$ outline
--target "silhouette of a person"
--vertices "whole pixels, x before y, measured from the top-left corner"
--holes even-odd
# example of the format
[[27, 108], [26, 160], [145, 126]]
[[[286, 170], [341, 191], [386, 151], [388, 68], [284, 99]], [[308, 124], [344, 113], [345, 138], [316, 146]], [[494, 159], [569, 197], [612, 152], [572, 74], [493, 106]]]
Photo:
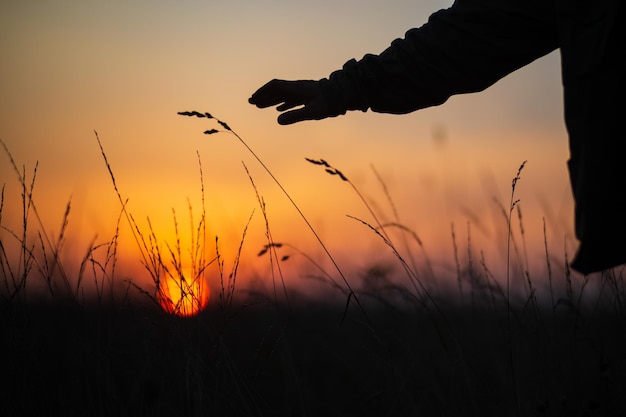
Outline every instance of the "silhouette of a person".
[[626, 0], [456, 0], [450, 8], [433, 13], [424, 26], [407, 31], [404, 39], [397, 39], [379, 55], [365, 55], [360, 61], [350, 60], [326, 79], [294, 81], [272, 80], [251, 95], [250, 103], [262, 108], [277, 105], [279, 123], [284, 125], [306, 120], [317, 120], [344, 114], [349, 110], [355, 110], [402, 114], [443, 103], [452, 95], [483, 90], [513, 71], [556, 49], [560, 48], [566, 125], [569, 136], [570, 158], [568, 165], [575, 203], [575, 229], [580, 245], [572, 264], [573, 268], [585, 274], [606, 269], [626, 263], [626, 135], [624, 125], [626, 116]]

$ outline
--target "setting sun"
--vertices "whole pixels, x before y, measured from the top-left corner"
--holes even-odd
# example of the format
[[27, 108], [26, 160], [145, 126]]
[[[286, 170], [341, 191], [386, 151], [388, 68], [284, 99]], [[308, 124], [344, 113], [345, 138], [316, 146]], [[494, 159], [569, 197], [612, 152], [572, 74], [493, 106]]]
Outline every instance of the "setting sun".
[[190, 269], [185, 269], [179, 274], [169, 275], [162, 280], [158, 294], [161, 307], [169, 313], [184, 317], [194, 316], [203, 310], [206, 306], [209, 299], [210, 292], [202, 273], [196, 274]]

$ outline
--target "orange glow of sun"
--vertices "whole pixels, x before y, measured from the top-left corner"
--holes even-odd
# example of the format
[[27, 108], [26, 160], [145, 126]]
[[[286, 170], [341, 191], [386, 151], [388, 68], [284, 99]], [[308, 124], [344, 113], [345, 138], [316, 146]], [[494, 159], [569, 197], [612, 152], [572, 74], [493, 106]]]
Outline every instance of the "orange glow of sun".
[[177, 315], [183, 317], [188, 317], [196, 315], [204, 309], [208, 303], [210, 292], [202, 274], [195, 276], [192, 271], [189, 269], [183, 271], [175, 276], [167, 275], [161, 282], [158, 294], [161, 307], [168, 313]]

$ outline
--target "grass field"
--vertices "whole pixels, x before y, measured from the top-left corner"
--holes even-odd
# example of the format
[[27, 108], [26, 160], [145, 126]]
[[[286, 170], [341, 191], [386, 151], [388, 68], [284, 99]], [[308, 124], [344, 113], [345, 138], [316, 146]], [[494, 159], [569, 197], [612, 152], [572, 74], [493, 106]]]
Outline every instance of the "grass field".
[[506, 307], [501, 303], [500, 309], [447, 306], [442, 302], [444, 318], [424, 308], [400, 309], [374, 302], [366, 304], [370, 324], [353, 308], [342, 321], [343, 307], [304, 301], [290, 311], [265, 300], [236, 308], [228, 318], [219, 309], [209, 308], [191, 319], [169, 315], [152, 304], [131, 303], [110, 305], [61, 303], [24, 304], [3, 300], [1, 310], [2, 389], [0, 393], [1, 415], [184, 416], [320, 416], [396, 416], [400, 415], [467, 416], [620, 416], [626, 409], [626, 335], [624, 318], [609, 295], [598, 306], [582, 311], [543, 308], [539, 313], [515, 307], [511, 328], [512, 358], [511, 362]]
[[[153, 243], [154, 231], [140, 231], [131, 215], [121, 208], [117, 225], [127, 222], [136, 231], [135, 238], [155, 287], [146, 289], [124, 280], [116, 282], [117, 233], [106, 243], [87, 248], [74, 277], [61, 261], [64, 228], [55, 238], [47, 234], [32, 200], [32, 184], [6, 151], [22, 186], [22, 200], [5, 198], [3, 187], [0, 209], [0, 272], [0, 416], [538, 416], [626, 416], [626, 288], [623, 268], [575, 280], [567, 268], [564, 274], [553, 273], [547, 256], [548, 276], [532, 279], [520, 271], [527, 283], [525, 294], [511, 293], [508, 287], [511, 277], [494, 277], [486, 266], [456, 264], [461, 293], [429, 288], [403, 259], [372, 212], [372, 239], [383, 239], [406, 270], [406, 284], [400, 285], [385, 274], [385, 269], [372, 264], [369, 273], [348, 280], [337, 267], [339, 276], [324, 297], [309, 297], [285, 287], [277, 294], [236, 287], [236, 266], [230, 274], [219, 267], [220, 292], [205, 310], [192, 317], [178, 317], [176, 306], [164, 311], [162, 283], [167, 277], [179, 278], [180, 289], [195, 294], [181, 283], [180, 248], [175, 244], [162, 253]], [[221, 260], [206, 249], [203, 214], [195, 225], [194, 280], [203, 277], [208, 265]], [[2, 224], [2, 206], [19, 201], [24, 210], [22, 229], [12, 229]], [[321, 160], [309, 160], [340, 180], [349, 181], [340, 171]], [[268, 232], [268, 252], [278, 262], [275, 243]], [[514, 178], [508, 217], [516, 207]], [[36, 281], [43, 290], [34, 295], [30, 288]], [[89, 295], [83, 289], [87, 282], [95, 283]], [[102, 150], [116, 192], [115, 178]], [[217, 121], [226, 132], [232, 132], [227, 124]], [[126, 201], [117, 191], [122, 208]]]

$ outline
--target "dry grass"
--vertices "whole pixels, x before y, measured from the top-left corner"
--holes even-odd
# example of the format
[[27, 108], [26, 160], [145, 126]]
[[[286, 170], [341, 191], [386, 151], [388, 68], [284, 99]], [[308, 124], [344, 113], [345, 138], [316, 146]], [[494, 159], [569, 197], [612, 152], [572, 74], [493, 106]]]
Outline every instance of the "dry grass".
[[[565, 264], [561, 275], [550, 254], [544, 227], [547, 276], [531, 276], [520, 201], [513, 198], [523, 165], [513, 180], [509, 208], [502, 211], [508, 227], [507, 274], [499, 280], [471, 239], [471, 224], [467, 224], [467, 241], [459, 242], [453, 225], [455, 289], [437, 289], [429, 283], [437, 278], [419, 234], [404, 225], [383, 180], [375, 171], [394, 216], [393, 222], [385, 223], [346, 174], [323, 159], [306, 159], [348, 185], [369, 210], [371, 220], [353, 218], [384, 243], [402, 274], [391, 265], [372, 265], [360, 275], [346, 275], [339, 267], [298, 206], [248, 145], [225, 123], [207, 113], [183, 112], [186, 116], [203, 117], [218, 124], [206, 134], [232, 133], [274, 178], [333, 262], [330, 272], [303, 251], [274, 237], [263, 196], [248, 173], [264, 222], [267, 241], [258, 254], [270, 264], [271, 291], [246, 291], [236, 281], [250, 221], [245, 225], [232, 267], [228, 272], [217, 240], [207, 237], [202, 165], [198, 155], [202, 207], [199, 215], [188, 205], [190, 242], [180, 242], [178, 214], [172, 212], [175, 242], [160, 241], [148, 218], [143, 229], [130, 212], [101, 143], [96, 136], [120, 206], [112, 239], [90, 242], [73, 277], [61, 260], [72, 206], [68, 202], [58, 235], [52, 236], [41, 223], [33, 197], [37, 169], [20, 168], [4, 145], [21, 190], [20, 198], [7, 197], [3, 186], [0, 202], [0, 336], [0, 415], [40, 415], [145, 416], [173, 415], [284, 416], [342, 415], [610, 416], [626, 413], [626, 361], [625, 270], [613, 269], [591, 277], [578, 277]], [[117, 265], [120, 228], [128, 225], [154, 287], [144, 288], [120, 277]], [[182, 304], [175, 304], [163, 285], [165, 279], [175, 279], [181, 294], [200, 300], [192, 283], [211, 278], [220, 286], [219, 300], [193, 318], [178, 317]], [[300, 255], [318, 271], [308, 277], [327, 284], [328, 298], [311, 298], [290, 288], [280, 264]], [[4, 225], [2, 216], [5, 205], [20, 203], [22, 224], [18, 231]], [[523, 298], [512, 296], [510, 281], [519, 272], [525, 284]], [[172, 302], [168, 313], [161, 307], [168, 298]], [[191, 275], [182, 268], [184, 263], [193, 264]], [[516, 218], [520, 232], [513, 232]]]

